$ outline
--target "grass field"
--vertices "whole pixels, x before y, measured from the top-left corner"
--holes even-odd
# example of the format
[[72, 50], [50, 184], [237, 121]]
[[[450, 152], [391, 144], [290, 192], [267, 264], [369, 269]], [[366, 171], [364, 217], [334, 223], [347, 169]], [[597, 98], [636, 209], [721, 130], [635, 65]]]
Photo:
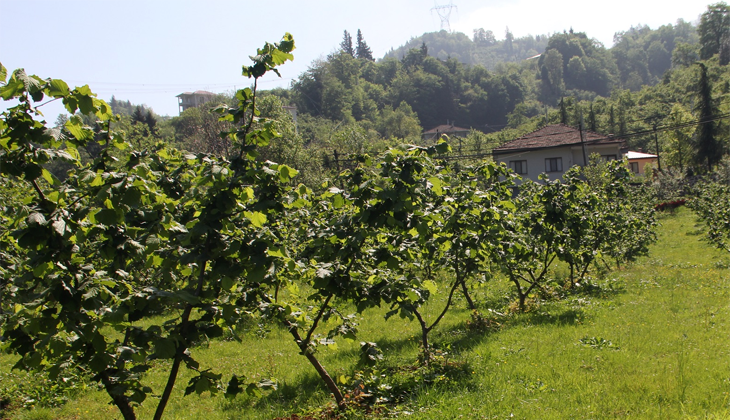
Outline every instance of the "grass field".
[[[711, 248], [691, 211], [681, 208], [660, 218], [659, 241], [651, 247], [650, 255], [628, 267], [595, 275], [581, 293], [572, 293], [559, 300], [538, 302], [525, 314], [508, 314], [510, 285], [497, 280], [474, 292], [483, 308], [500, 327], [481, 332], [465, 328], [471, 313], [460, 300], [430, 338], [457, 367], [449, 375], [415, 379], [407, 374], [377, 375], [376, 383], [402, 390], [408, 381], [407, 397], [387, 411], [369, 418], [448, 419], [730, 419], [730, 254]], [[231, 373], [244, 374], [250, 379], [275, 378], [280, 386], [260, 397], [239, 396], [229, 401], [222, 394], [182, 397], [189, 375], [183, 372], [165, 416], [169, 419], [269, 419], [307, 413], [333, 403], [319, 380], [286, 331], [273, 326], [264, 339], [251, 331], [242, 344], [234, 341], [214, 341], [193, 351], [203, 368], [211, 368], [229, 377]], [[414, 365], [419, 352], [417, 322], [399, 318], [383, 319], [384, 309], [364, 313], [358, 339], [377, 342], [385, 354], [379, 371], [408, 372], [402, 367]], [[121, 419], [105, 394], [92, 385], [75, 391], [66, 405], [56, 408], [17, 409], [0, 413], [2, 419]], [[36, 377], [9, 370], [16, 358], [6, 355], [0, 356], [0, 397], [37, 392], [42, 400], [44, 386]], [[341, 341], [336, 349], [322, 350], [321, 360], [333, 376], [351, 380], [358, 356], [359, 343]], [[164, 366], [149, 375], [154, 391], [162, 389]], [[154, 407], [152, 397], [137, 411], [140, 419], [151, 418]], [[440, 297], [429, 308], [433, 317], [445, 297]], [[355, 411], [345, 417], [353, 419], [365, 416]]]

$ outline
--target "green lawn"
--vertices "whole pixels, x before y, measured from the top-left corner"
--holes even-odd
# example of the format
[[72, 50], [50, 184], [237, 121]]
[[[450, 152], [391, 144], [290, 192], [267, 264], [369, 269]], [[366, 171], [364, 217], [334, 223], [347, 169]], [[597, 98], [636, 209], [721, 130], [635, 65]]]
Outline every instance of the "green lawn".
[[[430, 339], [466, 372], [429, 384], [415, 384], [409, 397], [389, 412], [391, 417], [414, 419], [602, 419], [623, 418], [646, 419], [730, 419], [730, 254], [711, 248], [690, 210], [682, 208], [675, 213], [662, 216], [658, 242], [651, 248], [651, 254], [633, 265], [592, 278], [590, 292], [572, 294], [559, 301], [541, 302], [525, 314], [493, 317], [503, 326], [488, 333], [470, 332], [465, 326], [470, 314], [462, 300], [435, 331]], [[274, 326], [265, 338], [259, 338], [253, 326], [242, 344], [234, 341], [214, 341], [194, 351], [203, 368], [211, 368], [229, 377], [231, 373], [244, 374], [250, 379], [276, 377], [280, 387], [257, 398], [240, 396], [230, 401], [221, 395], [182, 397], [189, 375], [184, 371], [167, 411], [167, 419], [269, 419], [310, 411], [332, 402], [311, 366], [303, 359], [287, 332]], [[383, 321], [385, 309], [368, 311], [361, 320], [359, 339], [377, 342], [385, 354], [384, 369], [413, 365], [418, 355], [418, 323], [398, 318]], [[61, 408], [0, 412], [2, 419], [121, 419], [106, 395], [92, 387], [79, 391]], [[352, 376], [358, 356], [358, 343], [341, 341], [336, 349], [321, 351], [322, 361], [333, 376]], [[489, 307], [506, 314], [510, 287], [505, 281], [495, 281], [475, 293], [486, 314]], [[0, 355], [0, 396], [28, 376], [9, 371], [15, 358]], [[161, 369], [150, 374], [154, 391], [161, 390], [164, 379]], [[137, 411], [140, 419], [151, 418], [154, 401], [148, 401]], [[433, 317], [445, 297], [441, 297], [428, 309]], [[399, 378], [383, 379], [396, 385]], [[346, 418], [360, 418], [361, 414], [350, 414]]]

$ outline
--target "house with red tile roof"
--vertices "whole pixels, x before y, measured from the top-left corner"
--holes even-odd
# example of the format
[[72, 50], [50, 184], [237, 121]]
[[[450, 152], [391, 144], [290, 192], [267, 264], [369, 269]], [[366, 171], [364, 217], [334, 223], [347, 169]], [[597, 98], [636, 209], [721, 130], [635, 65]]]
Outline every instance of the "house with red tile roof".
[[439, 139], [443, 134], [447, 135], [451, 137], [466, 137], [471, 129], [455, 126], [452, 120], [450, 123], [447, 119], [447, 124], [443, 124], [423, 132], [422, 137], [424, 140]]
[[575, 165], [584, 166], [592, 154], [598, 154], [606, 160], [623, 159], [622, 149], [625, 144], [625, 140], [586, 130], [581, 131], [577, 128], [563, 124], [548, 125], [493, 149], [492, 154], [495, 161], [504, 163], [516, 173], [523, 177], [536, 181], [541, 173], [547, 173], [550, 179], [559, 179], [571, 167]]

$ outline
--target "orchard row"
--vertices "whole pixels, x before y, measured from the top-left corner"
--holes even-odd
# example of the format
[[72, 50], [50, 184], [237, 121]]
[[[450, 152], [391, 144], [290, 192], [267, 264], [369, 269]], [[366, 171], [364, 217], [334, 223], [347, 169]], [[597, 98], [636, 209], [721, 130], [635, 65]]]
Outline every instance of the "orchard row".
[[[223, 375], [200, 367], [188, 350], [206, 339], [235, 332], [244, 320], [262, 317], [285, 326], [301, 351], [318, 373], [341, 408], [345, 405], [344, 395], [317, 358], [317, 346], [357, 334], [355, 320], [367, 308], [384, 305], [394, 314], [419, 321], [425, 365], [433, 358], [429, 336], [452, 306], [455, 293], [462, 293], [472, 308], [477, 306], [469, 293], [471, 284], [502, 275], [514, 284], [517, 307], [524, 308], [530, 295], [546, 287], [550, 267], [562, 260], [571, 270], [562, 287], [574, 287], [597, 261], [612, 260], [621, 265], [645, 253], [654, 236], [654, 210], [646, 195], [629, 184], [630, 172], [618, 161], [569, 170], [562, 182], [521, 182], [504, 167], [490, 162], [472, 167], [459, 166], [439, 158], [451, 148], [444, 140], [430, 147], [404, 146], [375, 157], [357, 156], [354, 166], [315, 189], [296, 184], [296, 169], [257, 159], [257, 149], [277, 139], [273, 123], [257, 117], [255, 80], [292, 58], [293, 40], [288, 33], [279, 44], [266, 44], [243, 73], [254, 79], [253, 87], [236, 92], [237, 106], [216, 109], [234, 128], [222, 134], [237, 146], [232, 156], [192, 155], [161, 145], [149, 150], [135, 150], [121, 134], [109, 130], [112, 113], [86, 86], [72, 90], [62, 80], [37, 78], [17, 69], [10, 77], [0, 65], [0, 97], [20, 102], [3, 113], [0, 122], [0, 173], [4, 176], [0, 260], [0, 324], [3, 349], [21, 356], [16, 367], [45, 371], [53, 379], [68, 369], [80, 369], [104, 387], [125, 419], [136, 418], [135, 409], [152, 391], [144, 377], [154, 360], [168, 360], [169, 377], [158, 402], [155, 417], [161, 419], [182, 365], [197, 372], [185, 393], [217, 391]], [[48, 130], [41, 121], [37, 104], [46, 98], [62, 100], [70, 113], [96, 114], [102, 128], [95, 131], [73, 116], [61, 130]], [[440, 288], [449, 296], [435, 318], [428, 320], [422, 308]], [[247, 384], [244, 377], [227, 377], [226, 393], [253, 392], [264, 384]], [[64, 180], [57, 179], [43, 166], [59, 159], [75, 165]], [[77, 148], [98, 141], [104, 148], [94, 161], [82, 162]], [[379, 357], [369, 342], [363, 348], [366, 360]], [[320, 331], [336, 319], [335, 329]]]

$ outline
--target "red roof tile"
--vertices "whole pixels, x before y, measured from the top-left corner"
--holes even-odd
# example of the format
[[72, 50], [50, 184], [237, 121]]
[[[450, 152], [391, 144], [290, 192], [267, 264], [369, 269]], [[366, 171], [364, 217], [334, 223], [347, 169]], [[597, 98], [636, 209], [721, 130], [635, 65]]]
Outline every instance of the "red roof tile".
[[467, 132], [471, 130], [469, 129], [447, 124], [443, 124], [424, 132], [424, 134], [446, 133], [446, 134], [454, 132]]
[[[563, 124], [555, 124], [546, 126], [521, 137], [506, 143], [498, 148], [493, 149], [494, 154], [556, 147], [580, 144], [581, 138], [579, 129]], [[624, 143], [623, 139], [610, 137], [588, 130], [584, 130], [583, 135], [586, 144], [607, 144]]]

